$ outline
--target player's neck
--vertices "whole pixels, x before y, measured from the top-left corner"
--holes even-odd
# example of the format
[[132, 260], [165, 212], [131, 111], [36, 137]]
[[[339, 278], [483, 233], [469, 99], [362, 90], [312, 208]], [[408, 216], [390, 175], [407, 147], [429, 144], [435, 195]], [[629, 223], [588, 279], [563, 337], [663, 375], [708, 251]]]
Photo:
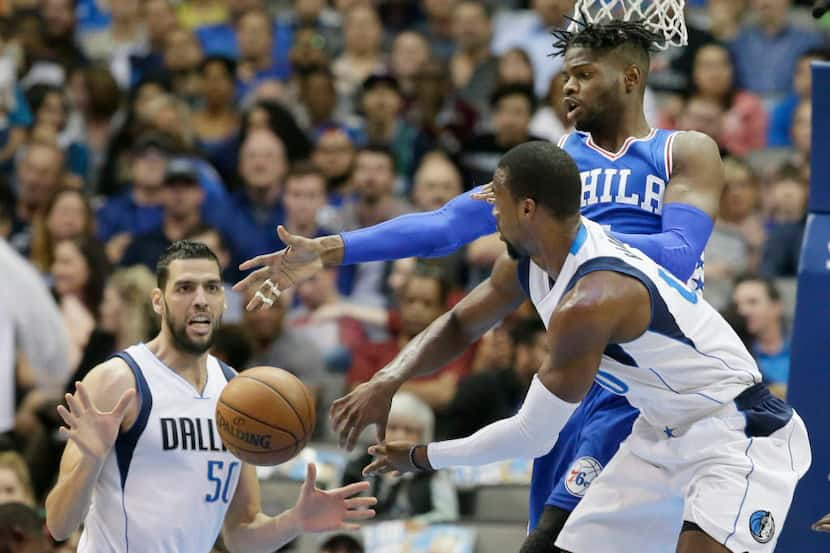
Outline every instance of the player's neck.
[[551, 219], [544, 222], [534, 234], [535, 238], [534, 243], [530, 244], [528, 250], [535, 264], [541, 268], [554, 279], [557, 278], [570, 252], [571, 246], [576, 236], [579, 226], [579, 218], [574, 218], [563, 222]]
[[146, 344], [147, 348], [167, 367], [189, 382], [197, 391], [201, 393], [206, 382], [207, 374], [207, 353], [197, 355], [183, 351], [175, 347], [171, 338], [166, 335], [166, 331], [162, 331], [158, 336]]
[[641, 108], [640, 110], [624, 110], [619, 116], [618, 120], [606, 126], [595, 129], [591, 131], [591, 137], [594, 143], [601, 148], [609, 152], [615, 153], [619, 152], [628, 138], [644, 138], [651, 132], [651, 128], [648, 123]]

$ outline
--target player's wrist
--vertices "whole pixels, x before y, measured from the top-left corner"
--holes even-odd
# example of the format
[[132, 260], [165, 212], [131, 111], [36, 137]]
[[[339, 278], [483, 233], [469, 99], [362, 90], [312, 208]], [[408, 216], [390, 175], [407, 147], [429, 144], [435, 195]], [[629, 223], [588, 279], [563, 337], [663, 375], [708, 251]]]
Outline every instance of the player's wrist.
[[430, 463], [428, 456], [428, 449], [426, 444], [419, 444], [411, 446], [409, 453], [409, 459], [410, 463], [417, 471], [424, 472], [431, 472], [435, 470]]
[[330, 235], [315, 239], [319, 249], [320, 257], [324, 267], [329, 268], [341, 266], [344, 256], [344, 241], [340, 235]]

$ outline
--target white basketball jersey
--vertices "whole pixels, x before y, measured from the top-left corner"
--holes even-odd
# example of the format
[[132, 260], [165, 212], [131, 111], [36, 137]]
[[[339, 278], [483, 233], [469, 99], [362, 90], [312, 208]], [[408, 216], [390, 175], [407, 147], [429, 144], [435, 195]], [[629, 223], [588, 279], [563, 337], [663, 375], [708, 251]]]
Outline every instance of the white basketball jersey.
[[92, 501], [78, 549], [79, 553], [210, 553], [221, 529], [229, 503], [234, 496], [241, 469], [240, 461], [225, 450], [220, 440], [214, 418], [217, 398], [235, 372], [212, 356], [208, 357], [206, 386], [200, 395], [190, 383], [164, 364], [143, 344], [138, 344], [117, 355], [127, 362], [135, 376], [140, 407], [137, 420], [129, 430], [120, 434], [106, 462], [92, 495]]
[[732, 400], [747, 388], [761, 381], [761, 375], [754, 360], [730, 326], [706, 301], [641, 252], [610, 236], [600, 225], [582, 217], [582, 223], [559, 275], [555, 281], [530, 259], [521, 260], [519, 267], [519, 278], [546, 326], [562, 297], [580, 278], [593, 271], [614, 271], [639, 279], [648, 289], [652, 306], [652, 319], [645, 333], [631, 342], [609, 345], [603, 355], [596, 381], [610, 391], [626, 396], [630, 403], [639, 409], [646, 421], [659, 428], [683, 425], [706, 416]]

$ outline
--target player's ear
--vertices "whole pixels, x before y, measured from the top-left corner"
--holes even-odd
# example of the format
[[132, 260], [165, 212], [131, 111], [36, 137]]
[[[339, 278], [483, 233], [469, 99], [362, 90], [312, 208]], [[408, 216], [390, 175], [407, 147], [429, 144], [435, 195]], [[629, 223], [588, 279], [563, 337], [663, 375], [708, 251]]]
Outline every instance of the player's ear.
[[155, 288], [151, 293], [151, 302], [154, 312], [158, 315], [162, 315], [163, 309], [163, 303], [162, 298], [163, 294], [161, 288]]
[[629, 93], [637, 89], [640, 85], [644, 76], [640, 67], [635, 64], [631, 64], [624, 70], [624, 84], [626, 93]]

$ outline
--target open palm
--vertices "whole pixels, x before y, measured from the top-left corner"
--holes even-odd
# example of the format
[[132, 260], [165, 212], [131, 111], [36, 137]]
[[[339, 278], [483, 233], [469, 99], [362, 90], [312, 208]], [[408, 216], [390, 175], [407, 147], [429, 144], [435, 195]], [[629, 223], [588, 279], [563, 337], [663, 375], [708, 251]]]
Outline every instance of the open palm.
[[375, 516], [375, 510], [368, 508], [376, 504], [377, 500], [373, 497], [351, 497], [367, 490], [369, 486], [368, 482], [361, 482], [327, 491], [316, 488], [316, 466], [311, 462], [307, 468], [307, 475], [295, 507], [296, 513], [304, 532], [321, 532], [333, 530], [356, 530], [360, 526], [352, 521], [369, 519]]
[[66, 425], [58, 430], [77, 446], [83, 454], [98, 459], [102, 459], [109, 453], [117, 438], [120, 426], [128, 408], [135, 395], [135, 389], [129, 389], [122, 394], [111, 412], [103, 412], [96, 408], [92, 402], [88, 392], [82, 383], [78, 381], [75, 394], [66, 394], [65, 398], [69, 409], [60, 404], [56, 409]]
[[[284, 227], [279, 226], [277, 230], [279, 237], [288, 247], [282, 250], [269, 254], [260, 255], [243, 262], [240, 266], [241, 271], [260, 267], [245, 278], [234, 285], [233, 290], [240, 291], [258, 288], [269, 278], [280, 292], [285, 290], [313, 276], [324, 268], [320, 248], [314, 240], [291, 234]], [[268, 305], [255, 295], [246, 307], [249, 311]]]

